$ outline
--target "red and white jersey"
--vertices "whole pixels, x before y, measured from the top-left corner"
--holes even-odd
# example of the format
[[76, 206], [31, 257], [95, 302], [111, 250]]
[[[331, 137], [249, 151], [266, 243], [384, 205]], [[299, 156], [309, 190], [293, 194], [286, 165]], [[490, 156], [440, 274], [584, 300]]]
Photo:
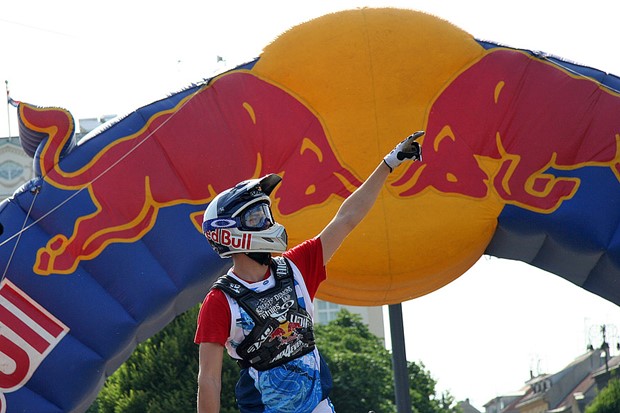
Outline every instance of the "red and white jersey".
[[[204, 342], [218, 343], [227, 347], [230, 355], [235, 358], [239, 358], [233, 348], [242, 341], [242, 333], [236, 324], [240, 321], [239, 304], [220, 290], [214, 288], [206, 296], [201, 307], [198, 319], [198, 325], [194, 341], [198, 344]], [[312, 238], [284, 253], [283, 256], [289, 259], [294, 275], [297, 295], [299, 299], [304, 301], [302, 306], [313, 316], [313, 306], [312, 301], [320, 284], [326, 277], [326, 271], [323, 262], [321, 238]], [[264, 280], [254, 283], [247, 283], [230, 271], [229, 274], [246, 287], [258, 292], [271, 288], [275, 285], [275, 278], [269, 269]]]
[[[244, 412], [261, 412], [265, 413], [305, 411], [311, 412], [322, 406], [328, 411], [333, 412], [328, 396], [332, 381], [329, 371], [316, 348], [312, 352], [305, 354], [286, 363], [261, 372], [251, 367], [241, 370], [241, 376], [236, 388], [236, 395], [240, 410]], [[212, 289], [204, 300], [198, 319], [198, 326], [195, 339], [195, 343], [212, 342], [224, 345], [232, 358], [241, 359], [235, 350], [254, 327], [255, 322], [237, 302], [219, 289]], [[318, 237], [305, 242], [283, 254], [291, 265], [298, 304], [302, 307], [313, 317], [313, 299], [320, 283], [326, 278], [325, 268], [323, 264], [322, 245]], [[270, 268], [264, 280], [254, 283], [247, 283], [229, 270], [229, 275], [246, 287], [257, 292], [264, 291], [275, 286], [276, 280]], [[278, 327], [272, 339], [284, 341], [297, 339], [295, 330], [287, 321]]]

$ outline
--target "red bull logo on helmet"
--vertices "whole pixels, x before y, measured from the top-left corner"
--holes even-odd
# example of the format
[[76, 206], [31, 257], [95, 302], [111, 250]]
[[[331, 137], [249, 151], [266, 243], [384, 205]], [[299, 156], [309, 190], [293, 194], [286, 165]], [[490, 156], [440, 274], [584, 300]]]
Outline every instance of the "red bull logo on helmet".
[[214, 230], [205, 232], [205, 235], [208, 241], [209, 240], [222, 245], [226, 247], [231, 247], [234, 249], [251, 249], [252, 239], [252, 233], [245, 233], [241, 236], [233, 235], [229, 230], [223, 229]]

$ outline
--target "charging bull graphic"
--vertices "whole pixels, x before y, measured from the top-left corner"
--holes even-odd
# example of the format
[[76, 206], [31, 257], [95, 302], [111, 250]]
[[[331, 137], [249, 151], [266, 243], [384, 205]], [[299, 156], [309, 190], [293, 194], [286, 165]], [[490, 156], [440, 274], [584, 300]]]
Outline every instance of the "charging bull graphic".
[[[259, 58], [219, 76], [145, 106], [76, 143], [72, 140], [75, 127], [70, 111], [19, 104], [20, 137], [27, 152], [34, 158], [36, 177], [0, 204], [0, 259], [5, 275], [0, 286], [0, 339], [0, 412], [85, 412], [92, 403], [103, 382], [130, 354], [137, 344], [161, 330], [176, 315], [201, 301], [212, 282], [231, 264], [214, 254], [200, 231], [201, 213], [218, 192], [244, 179], [278, 172], [284, 178], [272, 197], [275, 216], [289, 230], [291, 246], [317, 234], [393, 145], [411, 131], [424, 129], [423, 160], [391, 175], [374, 208], [328, 263], [329, 276], [316, 295], [334, 302], [357, 305], [391, 304], [424, 295], [461, 276], [483, 253], [524, 260], [620, 304], [620, 259], [617, 223], [620, 219], [619, 98], [620, 78], [591, 69], [476, 40], [457, 27], [424, 13], [394, 9], [360, 9], [331, 14], [295, 27], [267, 46]], [[292, 322], [275, 327], [263, 340], [282, 343], [297, 339], [299, 326]]]
[[[306, 206], [321, 204], [334, 194], [344, 198], [362, 183], [340, 163], [331, 148], [319, 119], [301, 103], [280, 89], [247, 73], [239, 72], [224, 76], [179, 102], [175, 108], [154, 114], [139, 132], [119, 140], [101, 150], [94, 159], [77, 171], [65, 171], [58, 162], [60, 150], [71, 136], [66, 133], [67, 128], [54, 128], [42, 151], [40, 169], [45, 181], [59, 188], [75, 191], [86, 186], [97, 211], [77, 219], [73, 233], [68, 237], [63, 234], [55, 236], [37, 254], [35, 272], [42, 275], [73, 273], [80, 260], [94, 258], [109, 244], [115, 242], [131, 242], [141, 237], [153, 227], [160, 208], [183, 203], [205, 204], [219, 192], [242, 180], [272, 172], [284, 172], [287, 181], [279, 190], [277, 208], [282, 214], [290, 214]], [[22, 104], [20, 111], [22, 122], [31, 129], [42, 132], [56, 126], [45, 122], [62, 120], [64, 112], [58, 109], [42, 110]], [[122, 165], [110, 167], [127, 155], [129, 159]]]
[[[520, 51], [497, 49], [488, 54], [457, 77], [441, 94], [431, 107], [425, 140], [424, 163], [413, 164], [404, 176], [393, 185], [404, 188], [400, 195], [408, 197], [431, 187], [440, 192], [465, 195], [474, 198], [484, 198], [494, 191], [504, 202], [548, 214], [558, 208], [564, 200], [572, 198], [580, 185], [579, 178], [554, 175], [553, 170], [573, 170], [589, 166], [607, 167], [620, 182], [620, 122], [615, 120], [620, 112], [620, 95], [590, 79], [575, 75]], [[493, 170], [484, 167], [493, 164]]]

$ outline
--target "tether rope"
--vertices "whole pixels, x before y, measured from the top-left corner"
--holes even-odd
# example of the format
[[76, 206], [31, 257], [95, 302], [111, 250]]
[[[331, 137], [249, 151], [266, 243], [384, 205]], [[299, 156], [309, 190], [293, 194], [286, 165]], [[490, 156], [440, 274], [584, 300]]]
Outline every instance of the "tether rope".
[[178, 112], [186, 106], [201, 90], [202, 86], [198, 84], [197, 90], [190, 95], [172, 115], [165, 120], [161, 124], [142, 139], [134, 146], [108, 167], [86, 184], [69, 196], [64, 200], [28, 225], [26, 223], [30, 217], [34, 203], [40, 191], [40, 186], [34, 190], [35, 195], [28, 211], [21, 229], [19, 231], [0, 243], [0, 248], [17, 237], [17, 240], [10, 257], [0, 278], [0, 282], [4, 279], [21, 238], [22, 234], [56, 211], [93, 184], [95, 182], [108, 173], [112, 169], [128, 157], [178, 114]]

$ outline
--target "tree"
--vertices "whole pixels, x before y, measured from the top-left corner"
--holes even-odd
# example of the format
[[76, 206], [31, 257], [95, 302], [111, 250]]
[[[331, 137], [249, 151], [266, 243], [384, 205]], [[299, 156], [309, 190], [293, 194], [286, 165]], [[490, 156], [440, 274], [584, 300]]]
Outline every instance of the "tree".
[[428, 412], [441, 413], [456, 413], [461, 410], [454, 405], [454, 398], [447, 391], [438, 396], [435, 389], [436, 381], [431, 377], [430, 372], [426, 371], [422, 363], [418, 364], [412, 362], [408, 362], [408, 369], [410, 384], [410, 395], [412, 403], [413, 413], [424, 413]]
[[[195, 413], [198, 364], [198, 346], [193, 343], [199, 305], [178, 317], [163, 330], [139, 345], [129, 358], [106, 382], [98, 397], [87, 413]], [[337, 319], [326, 325], [316, 326], [316, 338], [318, 347], [331, 368], [334, 381], [334, 387], [331, 397], [338, 413], [357, 413], [372, 410], [383, 413], [395, 413], [394, 390], [391, 353], [385, 349], [381, 340], [370, 332], [359, 316], [342, 309]], [[439, 399], [435, 393], [435, 382], [421, 364], [408, 362], [408, 370], [410, 375], [412, 404], [414, 413], [455, 413], [454, 408], [448, 407], [454, 402], [450, 394], [443, 394]], [[222, 372], [222, 394], [221, 413], [237, 413], [234, 390], [239, 373], [239, 366], [225, 354]]]
[[609, 381], [606, 387], [601, 390], [590, 405], [586, 408], [585, 413], [616, 413], [620, 412], [620, 379], [614, 378]]
[[361, 320], [360, 316], [343, 309], [339, 313], [337, 318], [326, 325], [319, 325], [315, 327], [316, 342], [321, 354], [326, 360], [332, 373], [334, 385], [330, 398], [334, 404], [335, 410], [339, 413], [375, 411], [384, 412], [394, 412], [391, 358], [390, 354], [384, 347], [380, 339], [372, 334]]
[[[130, 357], [114, 374], [109, 377], [94, 404], [89, 408], [88, 413], [170, 413], [196, 413], [196, 404], [198, 361], [198, 346], [193, 342], [199, 306], [196, 306], [178, 317], [159, 333], [138, 345]], [[238, 374], [238, 366], [228, 357], [224, 357], [222, 384], [222, 413], [237, 412], [234, 396], [234, 388]]]
[[[316, 326], [316, 338], [318, 347], [328, 363], [332, 372], [334, 383], [331, 399], [338, 413], [357, 413], [372, 410], [379, 412], [395, 412], [393, 371], [391, 353], [385, 349], [381, 340], [370, 332], [359, 316], [343, 309], [335, 320], [326, 325]], [[422, 365], [408, 361], [408, 370], [410, 378], [410, 391], [412, 403], [412, 410], [416, 413], [456, 413], [459, 409], [452, 406], [454, 399], [448, 392], [437, 397], [435, 387], [436, 383]]]

